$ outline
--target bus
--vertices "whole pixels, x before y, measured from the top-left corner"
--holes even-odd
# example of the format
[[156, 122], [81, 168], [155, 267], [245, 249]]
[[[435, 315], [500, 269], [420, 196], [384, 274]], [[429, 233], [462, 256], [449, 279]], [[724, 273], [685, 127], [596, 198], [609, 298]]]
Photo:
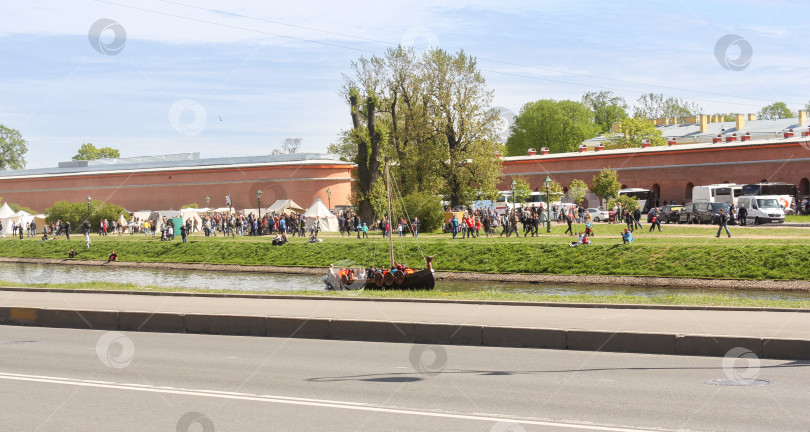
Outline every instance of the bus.
[[779, 204], [784, 210], [785, 214], [794, 214], [793, 206], [798, 195], [798, 188], [793, 184], [782, 182], [763, 182], [755, 184], [749, 184], [742, 187], [742, 195], [754, 195], [758, 196], [765, 195], [774, 195], [779, 197]]
[[627, 189], [622, 189], [618, 192], [618, 196], [627, 195], [633, 197], [635, 197], [638, 201], [639, 208], [641, 209], [642, 213], [648, 213], [648, 212], [654, 204], [654, 200], [653, 193], [651, 190], [639, 188], [625, 188]]
[[743, 185], [730, 183], [728, 184], [715, 184], [704, 186], [694, 186], [692, 192], [692, 201], [724, 202], [736, 207], [738, 199], [742, 194]]
[[[522, 205], [529, 206], [540, 207], [541, 205], [545, 206], [546, 200], [546, 195], [545, 191], [533, 191], [528, 198], [527, 196], [525, 203]], [[551, 201], [552, 205], [560, 202], [564, 195], [564, 194], [557, 192], [551, 192]]]

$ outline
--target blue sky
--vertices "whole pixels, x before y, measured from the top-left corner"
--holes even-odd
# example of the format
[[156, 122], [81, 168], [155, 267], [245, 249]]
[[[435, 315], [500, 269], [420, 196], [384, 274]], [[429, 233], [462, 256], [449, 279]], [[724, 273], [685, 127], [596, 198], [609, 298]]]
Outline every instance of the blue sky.
[[[5, 3], [0, 34], [0, 123], [19, 130], [29, 142], [28, 168], [47, 167], [70, 158], [84, 141], [120, 149], [123, 157], [199, 151], [203, 157], [268, 154], [287, 137], [303, 138], [302, 151], [323, 152], [350, 123], [348, 111], [338, 92], [352, 59], [381, 53], [400, 42], [421, 50], [432, 44], [452, 52], [462, 49], [477, 58], [495, 97], [493, 105], [517, 113], [524, 103], [545, 98], [578, 100], [585, 91], [610, 89], [632, 103], [641, 93], [652, 92], [686, 98], [702, 106], [706, 112], [755, 112], [772, 101], [783, 100], [796, 111], [810, 100], [810, 58], [805, 47], [808, 6], [799, 2], [716, 1], [712, 2], [663, 1], [571, 2], [456, 0], [452, 2], [404, 1], [280, 2], [161, 0], [45, 1]], [[726, 34], [737, 34], [751, 45], [751, 62], [741, 71], [724, 68], [715, 57], [715, 43]], [[113, 56], [95, 50], [87, 34], [99, 19], [110, 19], [126, 32], [123, 49]], [[99, 35], [102, 47], [123, 39], [110, 28]], [[740, 47], [731, 46], [726, 54], [732, 59], [739, 57]]]

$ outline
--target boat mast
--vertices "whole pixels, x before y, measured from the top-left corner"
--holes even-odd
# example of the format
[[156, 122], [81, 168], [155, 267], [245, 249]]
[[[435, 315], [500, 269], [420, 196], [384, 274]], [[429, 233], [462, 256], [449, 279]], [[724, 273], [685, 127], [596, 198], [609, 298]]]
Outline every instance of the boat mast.
[[[386, 184], [387, 204], [387, 211], [389, 223], [388, 224], [393, 231], [392, 209], [391, 204], [390, 188], [391, 190], [389, 171], [389, 164], [388, 157], [385, 157], [384, 171]], [[390, 232], [388, 233], [389, 243], [389, 251], [390, 265], [389, 269], [394, 269], [394, 261], [393, 242], [392, 233]]]

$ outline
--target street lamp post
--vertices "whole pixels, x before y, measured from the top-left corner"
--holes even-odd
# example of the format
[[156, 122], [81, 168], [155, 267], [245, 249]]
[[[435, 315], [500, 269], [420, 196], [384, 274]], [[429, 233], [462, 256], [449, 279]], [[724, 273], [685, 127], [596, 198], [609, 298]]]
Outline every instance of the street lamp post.
[[513, 206], [513, 215], [515, 212], [515, 193], [517, 184], [515, 180], [513, 179], [511, 183], [512, 198]]
[[261, 235], [262, 228], [261, 215], [261, 200], [262, 192], [260, 189], [256, 191], [256, 195], [258, 203], [258, 227], [259, 235]]
[[331, 191], [328, 187], [326, 191], [326, 192], [328, 199], [328, 206], [331, 213]]
[[87, 200], [88, 212], [88, 218], [87, 216], [88, 221], [90, 220], [91, 212], [91, 198], [88, 194]]
[[547, 228], [547, 233], [551, 233], [551, 223], [550, 188], [552, 183], [552, 179], [548, 175], [543, 182], [546, 190], [546, 194]]
[[[517, 183], [514, 179], [511, 182], [511, 188], [512, 194], [511, 199], [513, 204], [513, 208], [512, 217], [508, 218], [508, 224], [509, 234], [514, 229], [517, 236], [517, 228], [512, 226], [512, 222], [516, 219], [516, 207], [515, 203], [516, 199], [515, 195]], [[507, 238], [509, 235], [507, 233]]]

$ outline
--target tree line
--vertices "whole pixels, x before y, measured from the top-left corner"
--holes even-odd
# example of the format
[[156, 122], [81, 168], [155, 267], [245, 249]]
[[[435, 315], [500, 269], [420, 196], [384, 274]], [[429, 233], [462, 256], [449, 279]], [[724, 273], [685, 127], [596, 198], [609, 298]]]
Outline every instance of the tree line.
[[[674, 118], [683, 123], [686, 117], [701, 115], [704, 111], [701, 106], [685, 99], [652, 93], [643, 94], [637, 99], [631, 115], [629, 106], [625, 99], [609, 91], [594, 91], [583, 94], [580, 101], [543, 99], [525, 104], [515, 118], [506, 145], [506, 154], [510, 156], [526, 155], [527, 149], [547, 147], [552, 153], [576, 151], [579, 145], [585, 140], [604, 135], [606, 148], [618, 148], [639, 147], [644, 140], [648, 140], [654, 146], [667, 144], [661, 133], [648, 119], [661, 118]], [[797, 117], [796, 113], [790, 110], [785, 102], [775, 102], [762, 108], [757, 114], [757, 118], [765, 120]], [[724, 117], [724, 121], [735, 121], [734, 113], [727, 114], [715, 113]], [[618, 130], [614, 132], [611, 126], [618, 122]], [[810, 101], [805, 108], [810, 110]]]

